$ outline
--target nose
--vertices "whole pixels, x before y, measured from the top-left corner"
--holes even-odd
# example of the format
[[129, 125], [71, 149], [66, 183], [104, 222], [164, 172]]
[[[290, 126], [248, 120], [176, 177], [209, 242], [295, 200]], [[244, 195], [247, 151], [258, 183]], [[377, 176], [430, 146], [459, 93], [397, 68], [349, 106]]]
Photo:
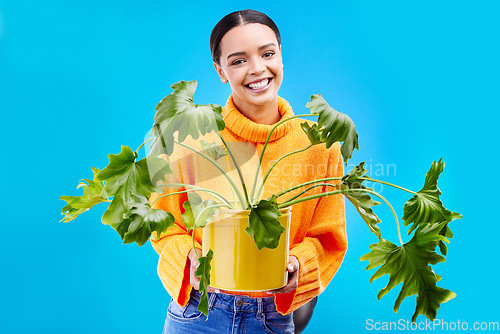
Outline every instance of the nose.
[[256, 58], [252, 59], [251, 64], [249, 72], [251, 74], [256, 74], [256, 75], [260, 74], [266, 70], [266, 66], [265, 65], [260, 57], [254, 57]]

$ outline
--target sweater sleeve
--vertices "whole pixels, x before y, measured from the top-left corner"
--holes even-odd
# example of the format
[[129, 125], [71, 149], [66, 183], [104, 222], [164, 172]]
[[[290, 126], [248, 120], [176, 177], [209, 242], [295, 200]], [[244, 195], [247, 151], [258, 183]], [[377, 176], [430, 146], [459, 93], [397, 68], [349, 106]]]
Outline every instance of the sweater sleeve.
[[[276, 294], [275, 300], [278, 312], [284, 315], [292, 312], [323, 292], [337, 271], [341, 264], [347, 249], [347, 240], [345, 222], [344, 196], [339, 194], [319, 198], [309, 228], [303, 241], [293, 246], [289, 254], [295, 256], [299, 262], [299, 276], [297, 288], [288, 293]], [[334, 167], [328, 177], [343, 176], [343, 165], [340, 150], [333, 150], [333, 158], [330, 162]], [[333, 191], [332, 187], [325, 187], [322, 192]]]
[[[162, 283], [169, 294], [180, 306], [185, 306], [190, 297], [192, 287], [190, 284], [190, 262], [188, 258], [189, 251], [193, 248], [192, 236], [187, 231], [185, 226], [182, 221], [183, 203], [188, 199], [186, 193], [182, 194], [177, 194], [163, 197], [157, 200], [152, 207], [170, 212], [175, 217], [175, 225], [159, 236], [154, 231], [150, 240], [153, 247], [159, 255], [157, 271]], [[185, 190], [184, 188], [168, 188], [163, 194], [153, 193], [150, 198], [150, 203], [162, 195]], [[197, 248], [201, 248], [200, 242], [197, 239], [198, 234], [195, 234], [195, 244]]]

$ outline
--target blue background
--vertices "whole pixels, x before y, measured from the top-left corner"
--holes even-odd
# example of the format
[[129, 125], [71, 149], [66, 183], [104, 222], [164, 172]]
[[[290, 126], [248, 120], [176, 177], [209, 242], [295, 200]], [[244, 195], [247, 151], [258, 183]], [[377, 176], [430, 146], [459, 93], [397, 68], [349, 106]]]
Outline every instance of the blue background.
[[[135, 244], [122, 245], [117, 232], [99, 222], [105, 208], [98, 206], [67, 225], [59, 222], [64, 202], [57, 199], [62, 195], [81, 195], [75, 188], [80, 178], [92, 178], [90, 166], [105, 167], [108, 153], [118, 154], [122, 144], [137, 148], [152, 124], [155, 105], [172, 90], [168, 86], [180, 80], [198, 80], [196, 102], [224, 104], [231, 91], [221, 83], [212, 65], [208, 41], [212, 27], [227, 13], [251, 7], [269, 14], [281, 30], [285, 77], [279, 94], [290, 102], [296, 113], [308, 112], [304, 106], [312, 94], [321, 93], [334, 108], [348, 114], [356, 123], [360, 139], [360, 151], [355, 152], [351, 163], [366, 161], [374, 176], [419, 191], [432, 161], [443, 157], [447, 167], [438, 182], [446, 208], [462, 213], [465, 218], [450, 224], [455, 233], [446, 262], [434, 267], [443, 278], [438, 285], [457, 292], [457, 298], [441, 306], [437, 317], [447, 322], [468, 321], [499, 321], [497, 277], [498, 224], [495, 185], [498, 144], [497, 134], [499, 85], [498, 8], [495, 1], [414, 1], [296, 2], [209, 3], [153, 1], [0, 1], [0, 22], [1, 200], [0, 333], [161, 333], [169, 298], [156, 274], [157, 256], [149, 243], [140, 248]], [[349, 249], [341, 269], [321, 296], [307, 333], [368, 333], [367, 320], [383, 322], [411, 319], [416, 297], [407, 298], [396, 315], [392, 309], [399, 287], [378, 301], [376, 295], [388, 280], [386, 276], [370, 284], [366, 263], [358, 260], [376, 240], [350, 203], [347, 210]], [[388, 208], [378, 208], [385, 237], [397, 244], [395, 224]], [[396, 207], [401, 218], [407, 193], [378, 188]]]

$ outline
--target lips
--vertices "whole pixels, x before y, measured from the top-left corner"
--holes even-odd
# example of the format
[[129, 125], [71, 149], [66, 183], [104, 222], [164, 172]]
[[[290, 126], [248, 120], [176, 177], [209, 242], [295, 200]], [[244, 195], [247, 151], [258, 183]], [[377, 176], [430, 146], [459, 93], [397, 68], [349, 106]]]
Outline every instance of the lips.
[[272, 78], [265, 78], [257, 80], [256, 80], [244, 86], [248, 89], [253, 92], [260, 92], [266, 90], [269, 86], [272, 80]]

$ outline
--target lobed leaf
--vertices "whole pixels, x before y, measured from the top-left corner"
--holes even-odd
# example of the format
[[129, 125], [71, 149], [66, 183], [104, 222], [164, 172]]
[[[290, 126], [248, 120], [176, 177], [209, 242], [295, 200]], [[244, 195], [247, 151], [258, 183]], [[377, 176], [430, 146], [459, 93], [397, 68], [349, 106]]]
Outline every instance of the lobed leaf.
[[403, 285], [394, 305], [394, 311], [397, 312], [402, 301], [408, 296], [417, 295], [415, 312], [411, 318], [414, 322], [419, 314], [423, 314], [431, 320], [435, 319], [437, 311], [441, 304], [450, 300], [456, 296], [455, 292], [436, 286], [440, 278], [429, 266], [446, 260], [435, 251], [437, 241], [448, 241], [440, 233], [446, 223], [442, 222], [419, 227], [410, 241], [399, 247], [384, 239], [370, 246], [371, 252], [365, 255], [360, 259], [371, 261], [366, 269], [369, 270], [381, 266], [371, 277], [370, 282], [386, 274], [389, 274], [389, 281], [386, 287], [381, 290], [378, 295], [379, 299], [396, 286], [403, 282]]
[[259, 250], [265, 247], [272, 249], [278, 247], [281, 234], [285, 232], [285, 228], [280, 224], [279, 218], [282, 214], [278, 208], [275, 194], [268, 200], [264, 199], [253, 205], [250, 210], [249, 219], [246, 231], [249, 236], [253, 236], [256, 245]]
[[[98, 181], [83, 179], [76, 188], [82, 188], [85, 193], [81, 196], [60, 196], [59, 199], [68, 202], [63, 208], [61, 213], [65, 216], [59, 221], [68, 222], [74, 219], [83, 212], [87, 211], [97, 204], [104, 202], [108, 202], [108, 198], [102, 194], [104, 183]], [[101, 171], [97, 168], [91, 167], [94, 175], [94, 176]]]
[[301, 127], [308, 137], [308, 138], [313, 145], [319, 144], [325, 142], [325, 138], [321, 138], [321, 133], [317, 124], [314, 124], [311, 126], [306, 122], [300, 124]]
[[360, 162], [352, 171], [345, 175], [342, 179], [341, 189], [347, 198], [355, 207], [372, 232], [380, 239], [381, 237], [380, 229], [378, 225], [381, 221], [377, 215], [373, 212], [372, 207], [376, 205], [380, 205], [380, 202], [374, 201], [368, 193], [358, 192], [349, 192], [350, 189], [361, 189], [374, 191], [372, 189], [367, 187], [362, 184], [364, 180], [360, 178], [369, 171], [364, 168], [364, 162]]
[[210, 264], [212, 260], [213, 256], [213, 251], [210, 249], [205, 257], [198, 257], [199, 265], [196, 271], [196, 276], [200, 278], [199, 289], [200, 294], [201, 292], [200, 302], [197, 309], [208, 317], [208, 296], [207, 289], [210, 284], [210, 274], [211, 266]]
[[189, 134], [195, 141], [200, 136], [213, 131], [217, 132], [223, 130], [225, 126], [222, 115], [222, 106], [213, 104], [198, 105], [193, 102], [193, 96], [197, 85], [197, 81], [179, 81], [171, 86], [174, 92], [162, 99], [156, 108], [155, 121], [153, 127], [155, 138], [153, 141], [151, 155], [159, 155], [163, 153], [171, 156], [174, 146], [174, 132], [178, 132], [177, 140], [182, 143]]
[[204, 140], [200, 140], [200, 145], [204, 153], [211, 158], [216, 161], [222, 157], [227, 155], [228, 153], [225, 149], [224, 147], [219, 147], [215, 142], [211, 143], [208, 143], [208, 142]]
[[102, 192], [107, 196], [113, 196], [113, 199], [108, 208], [101, 219], [104, 224], [116, 225], [123, 221], [125, 213], [131, 208], [131, 204], [135, 201], [134, 197], [144, 197], [148, 198], [152, 192], [162, 192], [162, 189], [155, 184], [160, 180], [164, 179], [164, 174], [171, 174], [172, 172], [167, 162], [163, 159], [151, 155], [136, 162], [137, 153], [133, 152], [131, 148], [123, 145], [120, 153], [116, 155], [112, 154], [108, 155], [110, 163], [103, 170], [96, 174], [95, 179], [99, 181], [106, 181]]
[[184, 213], [182, 213], [182, 218], [188, 232], [196, 228], [202, 228], [211, 221], [213, 216], [218, 213], [218, 208], [213, 206], [217, 205], [217, 202], [211, 199], [203, 201], [200, 195], [196, 193], [188, 193], [189, 200], [183, 203]]
[[[453, 235], [447, 223], [457, 219], [461, 219], [462, 215], [458, 213], [450, 211], [444, 207], [440, 199], [441, 192], [437, 186], [437, 182], [440, 175], [444, 169], [444, 163], [441, 158], [438, 162], [434, 161], [426, 175], [423, 188], [419, 191], [409, 200], [405, 204], [403, 210], [404, 214], [403, 218], [405, 226], [413, 224], [408, 230], [408, 234], [420, 226], [427, 224], [431, 224], [443, 222], [448, 222], [442, 226], [444, 227], [440, 232], [441, 235], [451, 238]], [[438, 243], [442, 255], [446, 255], [447, 251], [447, 247], [441, 240]]]
[[358, 137], [355, 126], [352, 120], [346, 115], [337, 111], [328, 105], [324, 98], [319, 94], [311, 95], [311, 101], [306, 104], [306, 107], [308, 107], [313, 115], [318, 115], [318, 126], [321, 136], [321, 140], [325, 142], [328, 149], [334, 142], [344, 142], [341, 146], [341, 152], [346, 164], [351, 157], [354, 149], [359, 149], [358, 142]]
[[440, 175], [444, 168], [444, 163], [441, 158], [437, 163], [434, 161], [430, 169], [427, 173], [425, 178], [424, 187], [414, 195], [411, 199], [407, 201], [403, 209], [404, 214], [403, 218], [405, 226], [409, 224], [413, 224], [408, 231], [409, 234], [420, 225], [429, 223], [432, 224], [447, 221], [449, 222], [462, 217], [459, 213], [451, 212], [444, 207], [440, 199], [441, 192], [437, 186], [437, 182]]
[[158, 209], [151, 208], [146, 197], [139, 198], [135, 197], [136, 201], [130, 205], [131, 208], [125, 213], [123, 219], [120, 223], [111, 225], [120, 235], [124, 243], [136, 242], [140, 247], [148, 240], [154, 230], [158, 236], [170, 227], [174, 226], [175, 218], [171, 213]]

